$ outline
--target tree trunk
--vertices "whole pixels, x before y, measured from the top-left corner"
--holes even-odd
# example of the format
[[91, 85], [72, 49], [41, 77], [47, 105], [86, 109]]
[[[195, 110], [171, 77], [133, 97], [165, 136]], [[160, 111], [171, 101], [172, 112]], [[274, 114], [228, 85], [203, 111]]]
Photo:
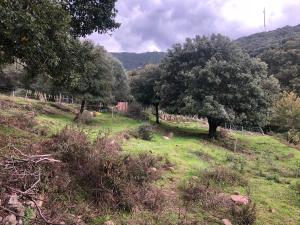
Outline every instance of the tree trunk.
[[79, 113], [77, 113], [74, 119], [74, 121], [78, 121], [78, 120], [82, 114], [85, 108], [86, 101], [84, 100], [82, 100], [80, 109]]
[[159, 121], [159, 104], [155, 104], [154, 107], [155, 105], [155, 110], [156, 122], [157, 124], [161, 123]]
[[83, 99], [81, 103], [80, 114], [84, 113], [83, 112], [85, 107], [86, 101], [84, 100]]
[[219, 124], [218, 120], [208, 117], [209, 129], [209, 138], [214, 139], [218, 138], [217, 137], [217, 129], [219, 125]]

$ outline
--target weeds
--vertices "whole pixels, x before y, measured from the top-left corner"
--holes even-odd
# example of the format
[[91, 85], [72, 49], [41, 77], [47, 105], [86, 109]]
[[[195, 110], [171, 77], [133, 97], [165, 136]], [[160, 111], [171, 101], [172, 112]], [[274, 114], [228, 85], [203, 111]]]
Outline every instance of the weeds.
[[162, 167], [162, 159], [149, 154], [142, 154], [135, 156], [125, 155], [119, 153], [120, 147], [115, 145], [111, 145], [111, 141], [104, 137], [98, 138], [94, 144], [88, 142], [86, 135], [71, 128], [67, 128], [54, 138], [51, 145], [51, 150], [57, 153], [64, 162], [68, 164], [70, 172], [74, 181], [84, 188], [93, 201], [105, 208], [116, 209], [120, 209], [129, 211], [134, 207], [144, 207], [152, 209], [158, 208], [160, 204], [159, 200], [163, 198], [157, 189], [150, 185], [153, 181], [159, 178], [160, 171]]
[[246, 186], [248, 181], [244, 179], [240, 173], [226, 167], [219, 166], [221, 167], [219, 167], [214, 168], [205, 170], [201, 172], [199, 176], [202, 181], [204, 185], [208, 186], [212, 185], [223, 186], [223, 185], [228, 186], [239, 186], [237, 185]]
[[240, 206], [233, 205], [230, 211], [231, 216], [234, 223], [234, 224], [241, 225], [251, 225], [255, 223], [256, 219], [256, 205], [253, 203], [249, 203], [251, 204], [243, 205], [238, 205]]
[[146, 123], [138, 127], [138, 137], [144, 140], [148, 140], [148, 141], [152, 139], [153, 135], [153, 129], [151, 125]]

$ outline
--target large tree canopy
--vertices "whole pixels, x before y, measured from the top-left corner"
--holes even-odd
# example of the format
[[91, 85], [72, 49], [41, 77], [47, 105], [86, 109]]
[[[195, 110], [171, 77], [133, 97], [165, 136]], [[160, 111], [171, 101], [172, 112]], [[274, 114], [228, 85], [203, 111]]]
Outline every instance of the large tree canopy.
[[34, 65], [35, 69], [39, 69], [48, 65], [57, 64], [59, 61], [56, 50], [59, 46], [63, 45], [68, 36], [70, 18], [65, 10], [62, 9], [61, 5], [54, 1], [48, 0], [41, 1], [37, 0], [31, 0], [27, 1], [21, 0], [16, 0], [12, 1], [8, 0], [0, 1], [0, 50], [1, 58], [0, 63], [12, 63], [16, 58], [28, 66], [29, 64]]
[[82, 43], [78, 43], [77, 54], [77, 62], [73, 69], [74, 71], [70, 80], [69, 89], [71, 93], [81, 99], [82, 99], [81, 109], [80, 111], [82, 114], [86, 101], [97, 101], [106, 104], [111, 101], [112, 79], [112, 72], [109, 59], [107, 53], [103, 48], [98, 46], [96, 47], [91, 43], [86, 41]]
[[157, 89], [157, 85], [161, 76], [161, 70], [158, 65], [146, 65], [145, 68], [134, 71], [131, 74], [131, 83], [130, 81], [131, 92], [135, 99], [139, 102], [144, 105], [149, 106], [151, 105], [155, 107], [156, 113], [156, 122], [159, 123], [159, 118], [158, 109], [160, 101], [159, 93], [158, 93]]
[[161, 103], [165, 110], [172, 113], [186, 114], [202, 116], [208, 118], [209, 126], [209, 132], [211, 137], [216, 137], [216, 131], [217, 127], [228, 121], [244, 124], [244, 123], [263, 126], [268, 120], [269, 110], [275, 95], [279, 90], [279, 86], [277, 80], [267, 75], [267, 65], [258, 59], [250, 58], [249, 55], [244, 53], [232, 42], [228, 38], [221, 35], [212, 35], [210, 38], [197, 36], [195, 39], [187, 39], [183, 45], [178, 44], [168, 51], [168, 54], [162, 64], [164, 71], [161, 80], [161, 92], [160, 90]]
[[120, 61], [112, 56], [111, 54], [107, 54], [110, 62], [112, 77], [112, 92], [113, 102], [126, 101], [129, 99], [129, 91], [130, 93], [129, 86], [129, 81], [126, 73]]
[[64, 68], [66, 59], [67, 53], [72, 47], [73, 37], [84, 36], [95, 31], [103, 33], [118, 27], [120, 25], [114, 21], [116, 13], [115, 4], [116, 0], [56, 0], [25, 0], [4, 0], [0, 2], [0, 65], [11, 63], [17, 61], [23, 64], [32, 78], [38, 75], [45, 74], [55, 79], [60, 77], [69, 67]]
[[64, 7], [69, 13], [71, 17], [71, 33], [75, 36], [85, 36], [90, 34], [94, 32], [105, 33], [119, 27], [121, 25], [115, 21], [117, 11], [115, 7], [116, 0], [62, 0], [61, 2]]

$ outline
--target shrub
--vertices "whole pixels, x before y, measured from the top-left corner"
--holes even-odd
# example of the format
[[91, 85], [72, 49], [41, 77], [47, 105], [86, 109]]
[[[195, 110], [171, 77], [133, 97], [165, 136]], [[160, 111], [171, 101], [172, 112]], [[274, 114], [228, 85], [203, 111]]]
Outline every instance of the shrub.
[[[63, 161], [68, 164], [70, 172], [75, 183], [82, 187], [91, 198], [91, 199], [105, 208], [115, 209], [130, 210], [136, 206], [154, 209], [159, 207], [159, 201], [153, 196], [159, 196], [158, 190], [155, 190], [155, 187], [151, 187], [151, 183], [159, 177], [162, 158], [151, 155], [146, 153], [135, 156], [120, 154], [120, 148], [117, 144], [112, 144], [112, 140], [105, 137], [99, 137], [95, 143], [90, 143], [84, 133], [71, 128], [67, 128], [54, 138], [50, 146], [52, 150], [58, 153]], [[156, 198], [162, 199], [162, 196]]]
[[15, 127], [24, 130], [31, 131], [37, 124], [35, 117], [36, 116], [34, 112], [20, 113], [18, 112], [14, 114], [9, 116], [1, 116], [0, 119], [0, 124], [7, 125], [11, 127]]
[[299, 132], [295, 129], [290, 129], [287, 134], [287, 140], [288, 142], [296, 145], [299, 144], [300, 140], [300, 132]]
[[94, 117], [92, 112], [85, 110], [82, 114], [78, 114], [76, 118], [76, 121], [80, 123], [86, 124], [90, 124], [92, 123], [94, 119], [92, 118]]
[[240, 173], [226, 167], [224, 167], [220, 166], [212, 169], [208, 169], [203, 171], [200, 173], [200, 177], [202, 181], [206, 186], [213, 185], [218, 185], [235, 186], [240, 185], [244, 186], [247, 185], [247, 181], [244, 179]]
[[232, 217], [232, 222], [233, 220], [234, 224], [241, 225], [250, 225], [255, 223], [256, 219], [256, 207], [254, 203], [249, 203], [251, 204], [243, 205], [233, 205], [231, 208], [231, 209], [230, 213]]
[[191, 179], [182, 186], [180, 188], [182, 195], [183, 200], [189, 203], [194, 202], [200, 202], [202, 206], [203, 207], [207, 209], [229, 208], [227, 207], [231, 206], [231, 202], [232, 203], [229, 198], [225, 195], [224, 194], [220, 194], [218, 189], [212, 187], [206, 186], [205, 186], [199, 178], [194, 177]]
[[132, 103], [128, 105], [128, 108], [126, 114], [125, 112], [125, 116], [135, 119], [146, 120], [147, 118], [143, 110], [143, 108], [140, 104], [136, 103]]
[[300, 195], [300, 181], [297, 181], [294, 185], [293, 187], [296, 192]]
[[138, 137], [144, 140], [151, 140], [153, 136], [153, 129], [151, 125], [146, 123], [144, 125], [143, 123], [140, 127], [139, 125], [138, 132]]
[[281, 130], [286, 131], [293, 128], [298, 129], [300, 129], [300, 99], [295, 92], [284, 92], [281, 97], [281, 98], [276, 101], [273, 108], [273, 114], [272, 123], [276, 126], [280, 127]]

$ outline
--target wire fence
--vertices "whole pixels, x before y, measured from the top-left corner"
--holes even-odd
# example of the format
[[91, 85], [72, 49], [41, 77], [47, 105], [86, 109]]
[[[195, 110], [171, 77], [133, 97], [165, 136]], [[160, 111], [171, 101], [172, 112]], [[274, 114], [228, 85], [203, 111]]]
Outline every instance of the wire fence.
[[56, 94], [52, 95], [44, 92], [34, 91], [23, 89], [19, 88], [21, 89], [12, 90], [8, 88], [2, 87], [0, 87], [0, 94], [1, 94], [14, 97], [22, 97], [26, 99], [32, 99], [44, 101], [53, 101], [61, 103], [70, 103], [70, 104], [74, 103], [78, 103], [78, 100], [73, 97], [74, 96], [67, 94], [69, 93], [63, 93], [63, 92]]
[[223, 128], [227, 129], [228, 130], [241, 131], [257, 133], [264, 134], [264, 132], [262, 128], [258, 126], [248, 126], [238, 125], [231, 123], [225, 123]]

